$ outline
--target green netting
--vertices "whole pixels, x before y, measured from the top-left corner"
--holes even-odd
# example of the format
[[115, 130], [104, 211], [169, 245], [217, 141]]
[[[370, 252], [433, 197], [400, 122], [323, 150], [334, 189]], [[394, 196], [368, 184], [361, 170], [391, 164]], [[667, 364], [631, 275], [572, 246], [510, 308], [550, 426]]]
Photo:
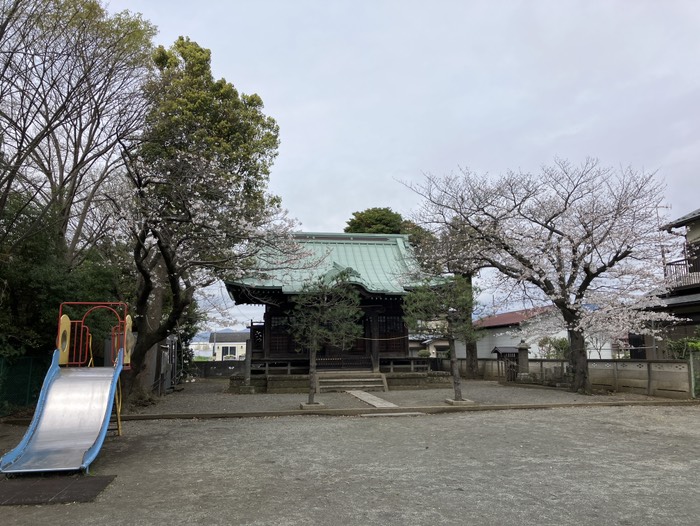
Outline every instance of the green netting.
[[49, 359], [42, 357], [22, 357], [8, 360], [0, 355], [0, 416], [7, 414], [14, 408], [29, 406], [37, 401], [45, 375], [49, 365]]

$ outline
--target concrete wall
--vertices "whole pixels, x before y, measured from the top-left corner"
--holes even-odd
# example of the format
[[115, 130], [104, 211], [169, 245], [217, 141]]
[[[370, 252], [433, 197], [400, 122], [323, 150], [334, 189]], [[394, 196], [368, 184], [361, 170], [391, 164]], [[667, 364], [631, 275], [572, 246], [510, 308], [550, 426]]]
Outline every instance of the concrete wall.
[[[589, 360], [589, 373], [593, 389], [634, 393], [660, 397], [684, 399], [693, 398], [693, 386], [690, 367], [688, 361], [674, 360]], [[565, 381], [567, 362], [558, 360], [534, 359], [530, 358], [529, 363], [529, 371], [534, 382], [546, 385], [554, 385]], [[493, 359], [487, 360], [479, 359], [479, 370], [485, 380], [497, 380], [505, 378], [504, 363]], [[442, 371], [449, 371], [449, 360], [441, 360], [437, 362]], [[466, 372], [466, 360], [459, 360], [460, 370]]]
[[598, 360], [589, 362], [589, 372], [592, 385], [594, 389], [603, 389], [622, 392], [630, 392], [652, 396], [687, 399], [692, 397], [691, 393], [692, 385], [689, 364], [684, 361], [647, 361], [625, 360]]
[[193, 362], [199, 376], [204, 378], [209, 377], [228, 377], [238, 373], [242, 374], [244, 369], [244, 362], [242, 361], [227, 360], [218, 362], [210, 361], [199, 361]]

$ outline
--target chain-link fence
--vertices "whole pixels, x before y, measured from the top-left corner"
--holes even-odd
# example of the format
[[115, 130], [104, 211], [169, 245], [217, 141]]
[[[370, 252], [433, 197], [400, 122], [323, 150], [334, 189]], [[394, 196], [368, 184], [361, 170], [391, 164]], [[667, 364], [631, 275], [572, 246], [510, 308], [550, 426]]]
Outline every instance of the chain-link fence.
[[10, 360], [0, 356], [0, 416], [6, 415], [16, 408], [28, 406], [36, 402], [39, 396], [44, 378], [51, 361], [45, 357], [24, 357], [14, 358]]

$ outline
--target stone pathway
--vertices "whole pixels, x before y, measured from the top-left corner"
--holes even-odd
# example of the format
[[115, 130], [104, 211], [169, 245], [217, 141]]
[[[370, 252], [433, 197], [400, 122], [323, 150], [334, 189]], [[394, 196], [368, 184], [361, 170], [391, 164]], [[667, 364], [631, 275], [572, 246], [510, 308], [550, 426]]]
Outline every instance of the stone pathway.
[[348, 390], [347, 393], [361, 400], [374, 407], [383, 408], [387, 408], [400, 407], [395, 404], [364, 391], [358, 390]]

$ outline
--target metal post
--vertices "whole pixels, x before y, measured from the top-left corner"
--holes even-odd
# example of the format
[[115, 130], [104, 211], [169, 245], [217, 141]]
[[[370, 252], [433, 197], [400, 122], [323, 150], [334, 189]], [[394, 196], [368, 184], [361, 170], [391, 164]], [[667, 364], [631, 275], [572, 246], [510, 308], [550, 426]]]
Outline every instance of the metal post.
[[545, 376], [544, 369], [544, 359], [540, 357], [540, 380], [543, 384], [545, 379], [544, 374]]
[[691, 350], [689, 353], [689, 358], [688, 362], [690, 394], [691, 398], [696, 398], [696, 392], [694, 368], [694, 355], [695, 353]]

